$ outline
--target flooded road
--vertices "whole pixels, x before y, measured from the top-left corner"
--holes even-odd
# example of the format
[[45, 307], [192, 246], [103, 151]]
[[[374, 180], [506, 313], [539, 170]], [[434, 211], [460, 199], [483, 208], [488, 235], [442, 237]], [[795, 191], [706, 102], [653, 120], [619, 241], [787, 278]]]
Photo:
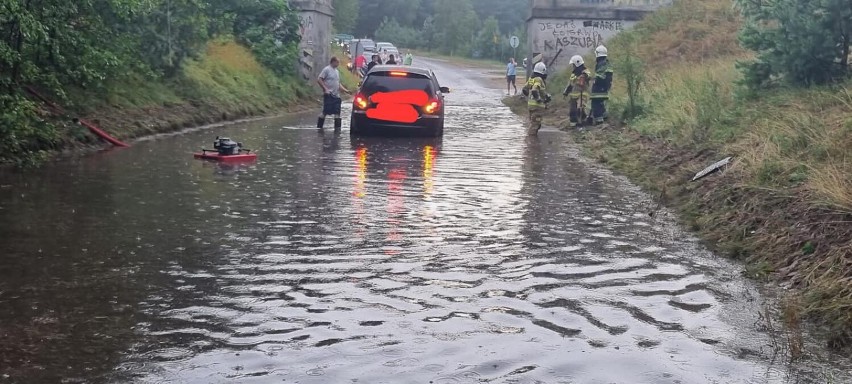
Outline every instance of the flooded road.
[[[267, 120], [139, 142], [132, 148], [91, 156], [20, 174], [0, 174], [0, 232], [5, 250], [0, 260], [0, 383], [58, 382], [219, 383], [797, 383], [846, 382], [841, 370], [812, 361], [788, 367], [760, 316], [765, 301], [735, 266], [710, 254], [666, 215], [648, 217], [652, 204], [637, 188], [578, 159], [562, 133], [545, 129], [537, 139], [525, 139], [523, 121], [500, 104], [501, 92], [479, 84], [476, 72], [430, 61], [443, 84], [455, 90], [448, 97], [446, 136], [442, 139], [355, 139], [311, 128], [313, 118]], [[189, 152], [209, 143], [218, 134], [226, 134], [259, 151], [261, 158], [255, 165], [223, 166], [193, 160]]]

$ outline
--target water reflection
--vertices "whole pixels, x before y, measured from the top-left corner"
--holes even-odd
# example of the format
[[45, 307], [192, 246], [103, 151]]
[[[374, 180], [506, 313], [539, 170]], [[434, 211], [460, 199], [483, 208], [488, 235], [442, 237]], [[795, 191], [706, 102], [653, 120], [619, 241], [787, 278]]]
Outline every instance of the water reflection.
[[[388, 230], [385, 236], [388, 245], [394, 244], [398, 245], [404, 239], [401, 231], [407, 219], [406, 215], [422, 206], [421, 201], [429, 199], [434, 190], [435, 165], [442, 142], [442, 138], [397, 138], [364, 137], [351, 140], [356, 170], [354, 178], [353, 201], [353, 209], [355, 213], [356, 233], [363, 236], [365, 227], [380, 226], [387, 226]], [[364, 206], [375, 207], [383, 200], [385, 206], [383, 219], [377, 218], [375, 209], [371, 210], [369, 217], [365, 217]], [[368, 186], [381, 186], [386, 186], [384, 190], [368, 190]], [[384, 251], [388, 254], [395, 254], [395, 248], [391, 247]], [[418, 189], [422, 192], [418, 194], [412, 193]], [[412, 200], [407, 207], [406, 199]]]
[[256, 164], [232, 167], [194, 161], [188, 153], [209, 140], [209, 132], [172, 137], [86, 161], [70, 162], [22, 175], [0, 174], [0, 229], [6, 250], [0, 261], [0, 366], [0, 381], [8, 374], [12, 382], [228, 382], [373, 383], [560, 382], [739, 383], [792, 382], [785, 371], [767, 362], [767, 337], [754, 325], [757, 293], [730, 265], [716, 259], [666, 219], [650, 221], [639, 208], [647, 197], [628, 184], [591, 169], [573, 157], [563, 136], [551, 130], [525, 142], [523, 123], [463, 76], [445, 71], [457, 91], [447, 102], [447, 139], [358, 138], [310, 129], [309, 122], [273, 121], [230, 128], [227, 134], [249, 144], [261, 154]]

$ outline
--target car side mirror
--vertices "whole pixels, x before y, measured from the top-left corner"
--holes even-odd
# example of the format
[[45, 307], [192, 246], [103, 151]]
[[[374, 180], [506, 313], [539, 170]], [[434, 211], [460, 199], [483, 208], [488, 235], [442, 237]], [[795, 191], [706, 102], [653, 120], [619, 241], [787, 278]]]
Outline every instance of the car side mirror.
[[451, 93], [451, 89], [448, 87], [440, 87], [440, 90], [441, 92], [446, 94]]

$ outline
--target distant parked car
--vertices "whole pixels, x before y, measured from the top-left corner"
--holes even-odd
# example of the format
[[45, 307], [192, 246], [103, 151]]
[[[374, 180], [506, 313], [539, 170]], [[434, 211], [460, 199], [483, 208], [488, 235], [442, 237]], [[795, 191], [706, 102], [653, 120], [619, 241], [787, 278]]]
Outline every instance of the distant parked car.
[[347, 34], [338, 34], [333, 37], [332, 42], [334, 44], [336, 44], [342, 46], [346, 46], [350, 41], [354, 39], [354, 36]]
[[392, 54], [390, 50], [396, 50], [396, 47], [392, 43], [386, 42], [380, 42], [376, 44], [376, 53], [380, 54], [383, 62], [388, 60], [390, 54]]
[[434, 73], [429, 69], [397, 65], [393, 66], [381, 65], [369, 71], [354, 99], [350, 125], [351, 135], [378, 134], [442, 136], [444, 132], [444, 94], [449, 93], [449, 88], [440, 86]]
[[365, 52], [376, 52], [376, 44], [373, 40], [367, 39], [352, 39], [349, 44], [350, 53], [352, 57], [356, 57], [360, 55], [365, 55]]
[[376, 43], [377, 52], [383, 52], [390, 49], [395, 49], [395, 47], [392, 43], [386, 42], [380, 42]]

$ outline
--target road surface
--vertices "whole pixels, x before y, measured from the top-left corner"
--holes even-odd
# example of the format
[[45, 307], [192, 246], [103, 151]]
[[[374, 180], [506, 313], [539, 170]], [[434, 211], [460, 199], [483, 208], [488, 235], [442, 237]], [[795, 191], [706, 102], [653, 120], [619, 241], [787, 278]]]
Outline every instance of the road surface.
[[[524, 122], [499, 103], [503, 91], [486, 86], [477, 70], [426, 59], [453, 93], [448, 96], [446, 136], [442, 139], [350, 139], [348, 135], [321, 134], [311, 127], [314, 117], [275, 119], [152, 139], [128, 149], [90, 156], [19, 174], [0, 174], [0, 231], [5, 249], [0, 266], [0, 382], [272, 383], [748, 383], [843, 382], [842, 368], [810, 361], [789, 366], [761, 314], [765, 300], [753, 284], [741, 277], [740, 268], [711, 254], [664, 213], [648, 217], [655, 205], [637, 187], [580, 159], [561, 132], [546, 128], [537, 139], [526, 139]], [[217, 134], [226, 134], [260, 152], [256, 165], [222, 166], [193, 160], [190, 151], [209, 144]]]

